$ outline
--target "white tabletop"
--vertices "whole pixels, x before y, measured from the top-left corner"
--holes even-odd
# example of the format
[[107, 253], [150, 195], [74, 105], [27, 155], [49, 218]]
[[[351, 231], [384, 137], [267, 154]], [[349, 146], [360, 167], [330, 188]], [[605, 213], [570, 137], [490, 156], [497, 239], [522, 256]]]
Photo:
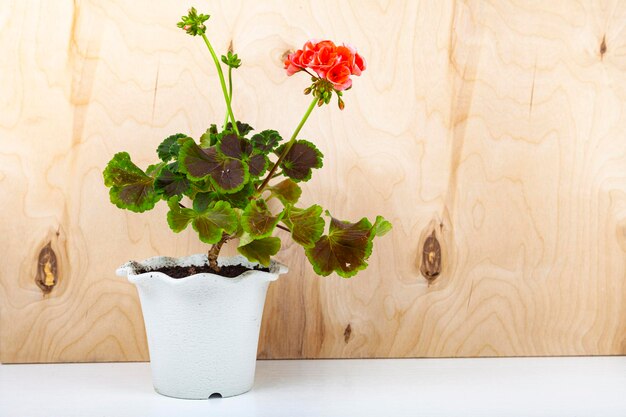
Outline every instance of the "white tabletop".
[[626, 357], [580, 358], [443, 359], [324, 360], [258, 361], [255, 386], [251, 392], [236, 397], [195, 401], [173, 399], [156, 394], [151, 388], [149, 363], [62, 364], [50, 365], [0, 365], [0, 417], [49, 417], [200, 416], [266, 416], [270, 417], [339, 416], [499, 416], [583, 416], [626, 417]]

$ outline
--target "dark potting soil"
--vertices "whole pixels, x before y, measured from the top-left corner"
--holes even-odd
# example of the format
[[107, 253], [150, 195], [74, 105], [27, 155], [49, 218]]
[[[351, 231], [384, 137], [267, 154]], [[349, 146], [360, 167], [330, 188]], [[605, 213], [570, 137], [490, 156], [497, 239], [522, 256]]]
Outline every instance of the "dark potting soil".
[[208, 264], [205, 264], [200, 266], [167, 266], [155, 269], [149, 269], [143, 268], [136, 271], [136, 273], [155, 272], [160, 272], [177, 279], [186, 277], [200, 273], [210, 273], [229, 278], [233, 278], [238, 276], [247, 271], [254, 270], [266, 272], [269, 272], [269, 268], [263, 267], [248, 268], [242, 265], [235, 265], [221, 266], [219, 273], [211, 269]]

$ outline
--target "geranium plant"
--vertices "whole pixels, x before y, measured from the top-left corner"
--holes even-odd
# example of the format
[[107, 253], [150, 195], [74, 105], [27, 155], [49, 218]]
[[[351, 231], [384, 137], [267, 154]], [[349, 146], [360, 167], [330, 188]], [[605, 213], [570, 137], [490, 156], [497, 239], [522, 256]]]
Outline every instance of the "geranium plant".
[[[144, 170], [133, 163], [127, 152], [116, 153], [103, 172], [105, 185], [110, 188], [110, 199], [117, 207], [137, 212], [150, 211], [161, 199], [168, 204], [167, 222], [174, 232], [181, 232], [191, 225], [202, 242], [212, 245], [208, 251], [208, 265], [214, 272], [219, 273], [218, 256], [223, 244], [230, 240], [238, 239], [237, 250], [250, 261], [266, 265], [281, 247], [281, 239], [274, 235], [276, 228], [281, 229], [303, 248], [316, 273], [325, 276], [335, 272], [343, 277], [350, 277], [366, 267], [375, 236], [382, 236], [391, 229], [391, 224], [380, 215], [372, 222], [365, 217], [354, 223], [335, 219], [318, 204], [303, 208], [297, 205], [302, 192], [299, 183], [310, 180], [313, 170], [323, 167], [322, 152], [311, 142], [298, 137], [313, 108], [328, 104], [336, 97], [339, 109], [344, 109], [343, 93], [352, 87], [352, 77], [360, 75], [366, 68], [365, 61], [352, 46], [339, 46], [328, 40], [306, 42], [303, 48], [289, 55], [285, 62], [287, 75], [304, 74], [311, 79], [311, 84], [303, 92], [313, 98], [291, 136], [285, 142], [277, 130], [254, 131], [251, 126], [235, 119], [231, 104], [233, 97], [232, 74], [241, 64], [239, 57], [230, 50], [219, 59], [206, 35], [205, 23], [210, 17], [191, 8], [178, 24], [187, 34], [200, 37], [206, 45], [217, 70], [226, 106], [224, 123], [211, 125], [197, 141], [183, 133], [169, 136], [158, 145], [157, 152], [160, 161]], [[272, 210], [267, 203], [272, 199], [280, 200], [280, 210]], [[222, 65], [228, 70], [226, 79]], [[330, 222], [326, 231], [326, 217]]]

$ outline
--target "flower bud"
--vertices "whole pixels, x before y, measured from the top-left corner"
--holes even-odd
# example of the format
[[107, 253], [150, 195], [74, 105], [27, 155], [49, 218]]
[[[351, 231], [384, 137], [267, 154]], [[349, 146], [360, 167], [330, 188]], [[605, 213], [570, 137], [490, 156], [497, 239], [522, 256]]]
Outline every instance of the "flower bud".
[[343, 100], [341, 99], [339, 99], [338, 104], [339, 109], [342, 110], [345, 108], [345, 105]]
[[306, 89], [305, 87], [304, 94], [307, 95], [311, 93], [311, 87], [307, 87]]
[[317, 103], [317, 106], [320, 107], [324, 104], [324, 99], [320, 98]]
[[185, 25], [184, 24], [183, 28], [186, 32], [187, 31], [191, 28], [191, 25], [189, 24]]

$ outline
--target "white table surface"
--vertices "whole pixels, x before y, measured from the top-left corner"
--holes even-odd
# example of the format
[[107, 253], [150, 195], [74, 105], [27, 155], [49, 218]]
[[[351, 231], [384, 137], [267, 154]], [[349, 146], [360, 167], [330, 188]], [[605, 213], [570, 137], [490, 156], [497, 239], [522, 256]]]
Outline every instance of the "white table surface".
[[266, 416], [270, 417], [347, 416], [524, 416], [575, 416], [626, 417], [626, 357], [582, 357], [575, 358], [447, 359], [320, 360], [259, 361], [254, 389], [242, 396], [204, 400], [180, 400], [157, 395], [151, 387], [149, 363], [60, 364], [52, 365], [0, 365], [0, 416], [5, 417], [86, 417], [163, 416], [172, 417], [195, 416]]

